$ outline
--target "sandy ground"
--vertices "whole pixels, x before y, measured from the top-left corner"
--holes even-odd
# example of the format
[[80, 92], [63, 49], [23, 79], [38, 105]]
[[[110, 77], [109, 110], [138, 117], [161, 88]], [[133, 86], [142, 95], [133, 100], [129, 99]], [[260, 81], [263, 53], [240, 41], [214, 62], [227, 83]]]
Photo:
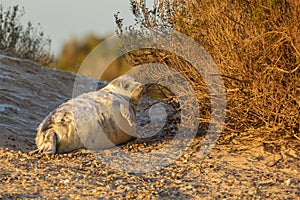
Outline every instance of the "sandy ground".
[[[204, 136], [200, 135], [194, 138], [188, 149], [178, 158], [171, 160], [170, 164], [151, 172], [139, 173], [121, 171], [101, 159], [111, 157], [116, 166], [124, 166], [128, 165], [115, 149], [111, 149], [96, 153], [85, 150], [81, 150], [68, 154], [54, 155], [50, 156], [28, 155], [29, 151], [35, 148], [34, 139], [36, 126], [46, 115], [58, 105], [72, 97], [75, 74], [45, 68], [28, 61], [0, 56], [0, 65], [1, 71], [0, 78], [0, 132], [1, 136], [0, 145], [0, 199], [21, 199], [25, 198], [50, 199], [118, 199], [133, 198], [142, 199], [300, 199], [300, 142], [297, 138], [271, 137], [272, 134], [259, 131], [227, 135], [222, 135], [208, 156], [201, 159], [198, 155]], [[172, 131], [167, 129], [173, 126], [169, 125], [164, 131], [150, 139], [134, 141], [121, 147], [121, 151], [137, 155], [145, 155], [134, 160], [134, 167], [145, 169], [149, 153], [165, 146], [170, 138], [164, 135], [172, 135]], [[81, 85], [76, 94], [92, 89], [91, 85], [103, 86], [104, 85], [87, 78], [81, 77], [87, 83]], [[160, 155], [161, 160], [168, 157], [168, 153]]]

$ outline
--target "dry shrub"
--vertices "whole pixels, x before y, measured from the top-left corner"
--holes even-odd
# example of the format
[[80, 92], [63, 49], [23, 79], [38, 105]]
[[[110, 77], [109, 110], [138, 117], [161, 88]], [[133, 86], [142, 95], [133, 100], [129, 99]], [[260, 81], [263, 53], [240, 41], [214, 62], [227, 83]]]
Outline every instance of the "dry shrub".
[[0, 4], [0, 53], [11, 54], [15, 56], [32, 60], [46, 66], [46, 65], [50, 65], [53, 61], [53, 56], [50, 52], [51, 48], [51, 41], [49, 38], [45, 38], [45, 36], [39, 24], [35, 29], [30, 21], [29, 23], [28, 21], [27, 26], [21, 25], [21, 20], [25, 13], [24, 9], [20, 9], [17, 5], [6, 9]]
[[[284, 133], [298, 137], [300, 126], [300, 9], [300, 2], [296, 0], [270, 0], [266, 1], [256, 0], [252, 1], [238, 0], [233, 1], [227, 0], [204, 0], [194, 1], [174, 0], [164, 1], [156, 0], [152, 9], [148, 8], [144, 0], [131, 0], [132, 11], [135, 16], [137, 24], [126, 29], [138, 34], [140, 28], [149, 28], [153, 27], [165, 29], [172, 28], [189, 36], [197, 41], [210, 53], [218, 67], [225, 83], [227, 99], [227, 114], [225, 130], [232, 132], [237, 132], [259, 129], [274, 133]], [[163, 54], [159, 51], [151, 50], [151, 54], [140, 56], [141, 52], [131, 52], [127, 59], [134, 64], [149, 62], [163, 62], [174, 68], [179, 72], [183, 73], [199, 92], [197, 94], [201, 110], [205, 112], [205, 116], [209, 117], [209, 111], [205, 84], [195, 71], [189, 64], [176, 56]], [[116, 19], [119, 29], [118, 34], [122, 34], [122, 20]]]

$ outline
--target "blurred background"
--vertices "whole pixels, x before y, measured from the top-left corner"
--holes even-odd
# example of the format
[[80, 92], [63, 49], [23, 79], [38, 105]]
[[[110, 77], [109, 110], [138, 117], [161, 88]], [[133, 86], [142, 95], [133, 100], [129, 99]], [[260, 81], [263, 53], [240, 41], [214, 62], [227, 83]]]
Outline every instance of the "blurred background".
[[[49, 67], [74, 72], [76, 72], [80, 66], [81, 62], [85, 59], [86, 55], [102, 41], [114, 34], [116, 29], [116, 25], [114, 15], [119, 12], [119, 16], [126, 19], [124, 22], [124, 26], [134, 24], [134, 18], [130, 11], [130, 1], [118, 0], [102, 0], [76, 1], [66, 0], [62, 1], [58, 0], [44, 1], [7, 0], [1, 0], [1, 4], [4, 10], [11, 8], [18, 4], [19, 12], [24, 12], [20, 21], [21, 24], [27, 24], [29, 21], [35, 27], [39, 26], [45, 37], [49, 38], [51, 41], [51, 54], [53, 54], [54, 62], [45, 64]], [[110, 80], [126, 72], [130, 68], [121, 57], [109, 67], [101, 79], [106, 80]], [[102, 59], [106, 58], [98, 58]]]

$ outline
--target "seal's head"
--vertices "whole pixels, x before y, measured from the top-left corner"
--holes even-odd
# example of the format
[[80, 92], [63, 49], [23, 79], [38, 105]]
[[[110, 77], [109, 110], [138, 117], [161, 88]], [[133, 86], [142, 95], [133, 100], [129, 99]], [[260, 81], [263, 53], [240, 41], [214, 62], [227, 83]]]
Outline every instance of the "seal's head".
[[134, 104], [139, 104], [145, 88], [144, 88], [143, 84], [137, 81], [132, 77], [128, 75], [123, 75], [115, 79], [111, 82], [104, 88], [102, 88], [106, 91], [112, 92], [115, 94], [119, 94], [130, 99]]

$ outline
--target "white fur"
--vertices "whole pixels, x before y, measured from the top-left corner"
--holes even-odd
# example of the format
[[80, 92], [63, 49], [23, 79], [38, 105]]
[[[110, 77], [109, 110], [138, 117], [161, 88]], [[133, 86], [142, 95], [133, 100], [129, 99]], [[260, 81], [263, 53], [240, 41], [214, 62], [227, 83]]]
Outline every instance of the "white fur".
[[57, 109], [50, 113], [39, 126], [37, 130], [36, 143], [38, 149], [32, 152], [47, 153], [45, 154], [65, 153], [82, 148], [93, 150], [108, 148], [120, 144], [125, 143], [133, 139], [136, 117], [136, 107], [140, 102], [142, 93], [144, 89], [141, 83], [137, 82], [130, 76], [124, 75], [114, 80], [101, 90], [83, 94], [60, 105]]

